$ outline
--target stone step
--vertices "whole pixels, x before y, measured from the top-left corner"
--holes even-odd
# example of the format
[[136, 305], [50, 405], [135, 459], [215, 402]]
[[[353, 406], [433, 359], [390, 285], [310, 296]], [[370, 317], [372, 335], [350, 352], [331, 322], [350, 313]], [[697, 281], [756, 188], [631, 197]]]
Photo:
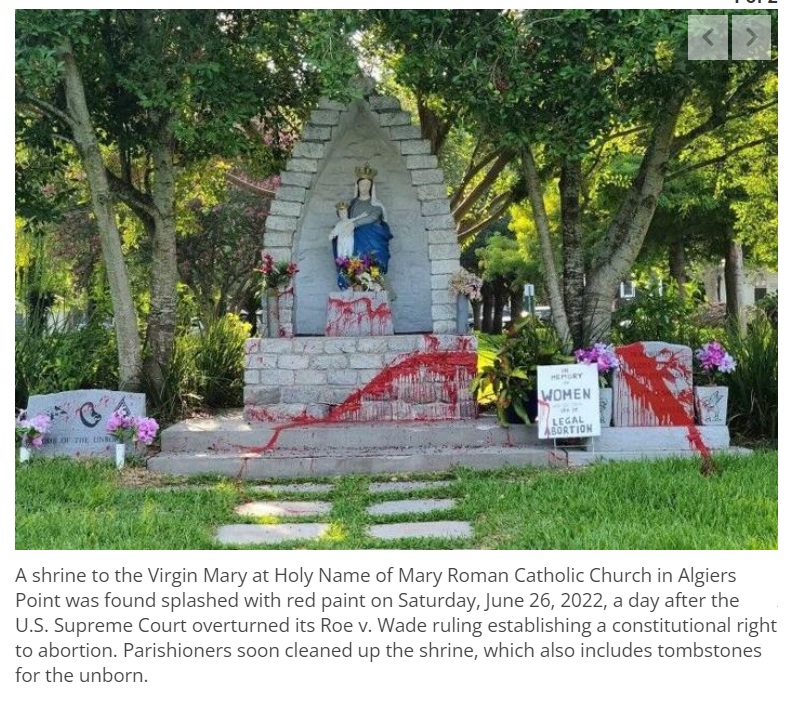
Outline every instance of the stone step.
[[414, 538], [443, 538], [447, 539], [468, 538], [472, 537], [472, 528], [468, 522], [458, 521], [440, 521], [438, 522], [413, 522], [376, 525], [369, 527], [367, 533], [372, 538], [391, 540]]
[[280, 451], [264, 454], [216, 453], [161, 453], [148, 459], [147, 467], [151, 472], [180, 475], [217, 474], [245, 479], [260, 478], [280, 478], [323, 477], [354, 474], [419, 473], [449, 470], [457, 466], [486, 470], [507, 467], [522, 467], [533, 466], [542, 468], [567, 467], [566, 453], [559, 451], [548, 451], [533, 447], [494, 447], [490, 448], [427, 448], [401, 453], [381, 453], [371, 450], [368, 454], [310, 455], [306, 453]]
[[418, 514], [449, 510], [456, 506], [456, 501], [452, 499], [408, 499], [382, 502], [370, 506], [367, 510], [368, 515], [375, 517], [378, 516], [389, 516], [403, 514]]
[[289, 518], [322, 515], [328, 514], [331, 510], [331, 503], [322, 501], [251, 501], [236, 507], [235, 511], [238, 515], [256, 517], [278, 517]]
[[438, 480], [436, 481], [405, 481], [387, 482], [371, 483], [367, 491], [371, 494], [381, 494], [393, 492], [421, 492], [447, 488], [453, 485], [453, 480]]
[[271, 493], [279, 495], [284, 494], [306, 494], [317, 495], [330, 493], [335, 486], [331, 484], [307, 483], [292, 483], [290, 484], [281, 484], [259, 485], [251, 486], [247, 488], [254, 491]]
[[241, 545], [274, 544], [298, 541], [315, 540], [323, 537], [330, 528], [330, 524], [306, 523], [299, 524], [271, 524], [267, 525], [255, 524], [235, 524], [220, 526], [216, 532], [216, 538], [222, 545]]
[[332, 455], [336, 450], [391, 449], [449, 447], [472, 448], [528, 446], [541, 447], [535, 427], [520, 425], [501, 428], [494, 418], [459, 421], [370, 423], [322, 423], [292, 426], [288, 425], [262, 424], [248, 425], [241, 415], [187, 420], [163, 430], [161, 437], [161, 450], [170, 453], [244, 452], [248, 449], [261, 449], [273, 440], [274, 449], [283, 450], [296, 449], [310, 454], [313, 450]]

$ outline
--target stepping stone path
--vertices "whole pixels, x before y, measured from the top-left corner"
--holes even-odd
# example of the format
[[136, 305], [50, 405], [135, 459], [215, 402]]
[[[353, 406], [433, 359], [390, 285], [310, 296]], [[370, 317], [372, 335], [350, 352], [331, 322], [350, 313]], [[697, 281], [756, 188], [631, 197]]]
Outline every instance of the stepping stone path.
[[426, 513], [434, 511], [451, 509], [456, 505], [455, 500], [451, 499], [405, 499], [407, 500], [388, 501], [373, 505], [368, 508], [368, 514], [371, 516], [388, 516], [397, 514], [418, 513]]
[[302, 524], [253, 525], [242, 524], [228, 525], [219, 528], [216, 535], [221, 544], [232, 545], [271, 544], [302, 540], [319, 539], [329, 530], [329, 525], [320, 523], [304, 523]]
[[448, 487], [453, 484], [453, 480], [444, 480], [440, 481], [412, 481], [371, 483], [368, 491], [372, 494], [386, 493], [396, 491], [416, 491], [431, 490]]
[[258, 485], [251, 488], [254, 490], [264, 492], [271, 492], [279, 494], [294, 493], [319, 494], [327, 494], [333, 489], [333, 485], [329, 484], [303, 483], [295, 483], [293, 484], [269, 485]]
[[[249, 517], [273, 517], [286, 519], [288, 523], [270, 524], [235, 524], [218, 527], [216, 536], [220, 543], [227, 545], [271, 544], [321, 539], [331, 525], [322, 523], [289, 523], [290, 518], [326, 515], [331, 511], [332, 503], [327, 501], [298, 501], [274, 500], [248, 502], [237, 507], [236, 514]], [[410, 538], [466, 539], [472, 536], [472, 526], [466, 521], [412, 522], [376, 524], [368, 528], [367, 535], [373, 539], [392, 540]], [[453, 509], [457, 500], [450, 498], [410, 499], [376, 502], [366, 510], [370, 517], [388, 517], [404, 514], [420, 514]], [[395, 492], [418, 492], [445, 489], [453, 486], [453, 480], [427, 481], [378, 482], [369, 484], [368, 493], [374, 495]], [[332, 492], [333, 485], [317, 483], [299, 483], [287, 485], [256, 485], [251, 490], [267, 492], [320, 494]]]
[[469, 538], [472, 534], [471, 526], [468, 522], [460, 521], [439, 521], [437, 522], [413, 522], [375, 525], [368, 529], [368, 535], [373, 538], [384, 539], [423, 538]]
[[264, 517], [302, 517], [327, 514], [331, 509], [331, 503], [319, 501], [312, 502], [304, 501], [253, 501], [236, 507], [236, 513], [243, 516]]

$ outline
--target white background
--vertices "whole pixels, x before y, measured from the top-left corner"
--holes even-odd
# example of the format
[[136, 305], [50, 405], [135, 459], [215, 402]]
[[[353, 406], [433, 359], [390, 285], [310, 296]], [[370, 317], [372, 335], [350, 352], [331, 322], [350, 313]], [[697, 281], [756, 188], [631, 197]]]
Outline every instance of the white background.
[[[775, 552], [287, 552], [14, 552], [13, 451], [10, 428], [0, 436], [0, 449], [7, 462], [0, 489], [2, 529], [0, 535], [2, 590], [0, 597], [0, 689], [7, 703], [50, 703], [54, 701], [93, 703], [199, 703], [245, 701], [380, 703], [483, 702], [508, 699], [512, 702], [609, 703], [783, 702], [791, 694], [793, 653], [792, 622], [793, 579], [791, 449], [781, 449], [780, 507], [780, 550]], [[396, 565], [436, 571], [449, 566], [472, 570], [512, 570], [518, 567], [564, 569], [568, 566], [582, 569], [603, 565], [614, 570], [639, 568], [679, 570], [683, 567], [735, 571], [738, 582], [720, 587], [741, 599], [740, 615], [778, 620], [779, 636], [729, 640], [740, 645], [760, 645], [765, 657], [758, 659], [672, 661], [616, 659], [584, 660], [523, 659], [496, 661], [382, 659], [369, 665], [355, 659], [330, 662], [299, 660], [274, 662], [249, 660], [154, 660], [140, 667], [150, 679], [146, 685], [16, 686], [14, 672], [20, 660], [14, 657], [13, 644], [26, 642], [15, 628], [14, 596], [18, 590], [35, 593], [38, 586], [13, 584], [17, 569], [64, 568], [75, 570], [160, 567], [202, 571], [205, 566], [252, 571], [278, 566], [309, 569], [328, 566], [341, 570], [377, 570]], [[3, 281], [2, 330], [7, 331], [2, 350], [8, 382], [3, 388], [10, 427], [12, 356], [12, 195], [11, 171], [12, 129], [10, 105], [5, 112], [5, 174], [3, 194], [8, 231], [1, 241], [7, 274]], [[788, 37], [794, 30], [788, 16], [792, 3], [778, 3], [779, 11], [787, 7], [780, 22], [781, 96], [781, 192], [786, 195], [792, 186], [793, 134], [786, 127], [793, 111]], [[792, 199], [781, 199], [781, 269], [792, 266]], [[11, 96], [12, 15], [4, 10], [6, 96]], [[782, 330], [786, 330], [792, 304], [786, 277], [781, 277]], [[704, 7], [736, 9], [734, 1], [703, 3], [674, 2], [654, 4], [660, 7]], [[577, 636], [552, 635], [526, 638], [536, 644], [550, 642], [579, 644]], [[336, 591], [383, 593], [383, 585], [335, 586]], [[443, 585], [438, 593], [472, 594], [489, 588]], [[655, 593], [660, 585], [632, 585], [607, 591]], [[230, 618], [225, 611], [194, 610], [195, 618]], [[792, 384], [791, 365], [780, 368], [785, 397]], [[228, 635], [195, 637], [195, 643], [230, 643]], [[616, 643], [666, 641], [648, 636], [612, 638]], [[93, 610], [93, 619], [121, 619], [121, 612]], [[354, 610], [336, 615], [354, 621], [376, 617]], [[698, 611], [700, 619], [724, 617], [728, 610]], [[683, 588], [689, 594], [712, 594], [717, 586]], [[546, 7], [593, 7], [595, 3], [547, 3]], [[640, 610], [628, 610], [622, 619], [653, 618]], [[419, 616], [427, 621], [447, 616], [426, 609]], [[610, 2], [603, 7], [639, 7], [640, 3]], [[680, 610], [668, 617], [696, 616], [696, 610]], [[529, 592], [532, 587], [510, 586], [505, 593]], [[427, 644], [428, 634], [400, 640]], [[423, 592], [421, 586], [396, 586], [390, 589]], [[372, 643], [388, 642], [389, 637], [372, 633]], [[171, 641], [191, 642], [191, 635], [176, 635]], [[111, 643], [99, 637], [86, 640], [94, 644]], [[153, 587], [145, 582], [138, 590], [151, 593]], [[143, 642], [140, 634], [121, 640]], [[68, 668], [76, 670], [87, 666], [79, 661]], [[187, 586], [200, 594], [205, 585]], [[273, 615], [263, 611], [256, 617], [272, 619]], [[687, 639], [672, 638], [670, 643], [687, 643]], [[585, 643], [598, 643], [594, 635]]]

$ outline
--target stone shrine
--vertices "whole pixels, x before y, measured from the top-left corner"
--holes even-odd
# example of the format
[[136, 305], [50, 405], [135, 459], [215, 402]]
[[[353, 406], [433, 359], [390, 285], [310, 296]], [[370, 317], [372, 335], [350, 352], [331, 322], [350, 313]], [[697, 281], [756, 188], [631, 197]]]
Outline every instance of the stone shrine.
[[[348, 105], [322, 100], [295, 147], [273, 201], [264, 236], [264, 249], [278, 261], [292, 260], [299, 266], [290, 291], [278, 297], [279, 338], [256, 338], [246, 342], [244, 415], [248, 422], [453, 420], [475, 417], [477, 409], [469, 389], [477, 365], [476, 337], [457, 334], [456, 297], [450, 290], [450, 276], [459, 269], [460, 251], [441, 170], [429, 144], [394, 97], [371, 95]], [[357, 241], [365, 229], [376, 236], [375, 249], [388, 239], [388, 250], [378, 256], [388, 262], [384, 290], [360, 291], [344, 288], [332, 250], [350, 254], [353, 228]]]

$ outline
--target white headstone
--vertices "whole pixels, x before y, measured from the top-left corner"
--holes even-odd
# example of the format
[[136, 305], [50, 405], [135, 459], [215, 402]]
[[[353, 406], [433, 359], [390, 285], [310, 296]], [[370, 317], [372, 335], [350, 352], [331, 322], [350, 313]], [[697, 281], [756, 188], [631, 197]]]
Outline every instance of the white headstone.
[[599, 409], [599, 387], [598, 374], [596, 365], [574, 365], [539, 366], [537, 382], [538, 396], [538, 431], [540, 439], [550, 439], [599, 436], [601, 432]]

